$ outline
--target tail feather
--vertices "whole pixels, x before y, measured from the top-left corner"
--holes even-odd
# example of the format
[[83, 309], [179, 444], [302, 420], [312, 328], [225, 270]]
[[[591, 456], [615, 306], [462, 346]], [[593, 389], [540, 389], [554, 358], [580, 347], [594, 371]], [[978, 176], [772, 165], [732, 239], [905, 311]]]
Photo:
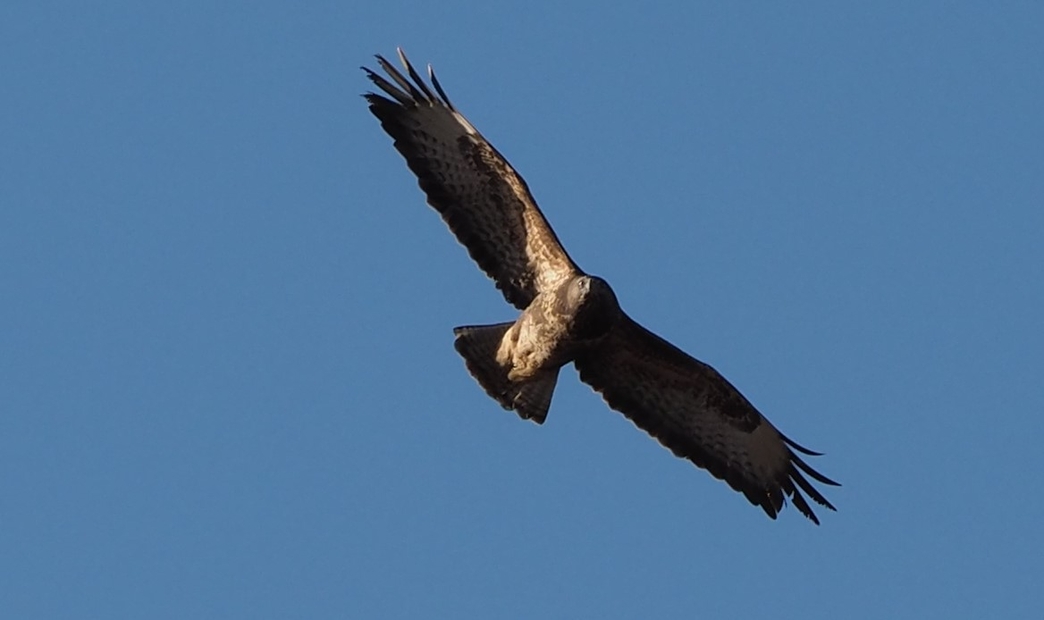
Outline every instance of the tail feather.
[[454, 329], [455, 338], [454, 347], [465, 360], [468, 370], [490, 397], [506, 409], [515, 411], [522, 419], [530, 419], [539, 424], [545, 421], [558, 376], [558, 369], [522, 382], [509, 380], [508, 372], [512, 369], [497, 362], [497, 354], [504, 336], [514, 323], [509, 322], [490, 325], [458, 327]]

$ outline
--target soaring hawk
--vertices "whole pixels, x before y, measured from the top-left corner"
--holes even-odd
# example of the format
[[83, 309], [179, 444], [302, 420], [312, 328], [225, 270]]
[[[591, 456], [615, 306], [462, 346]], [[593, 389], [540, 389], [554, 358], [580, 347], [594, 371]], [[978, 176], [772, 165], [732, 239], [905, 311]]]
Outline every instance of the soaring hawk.
[[742, 394], [711, 366], [700, 362], [638, 324], [622, 310], [612, 289], [603, 279], [584, 273], [567, 254], [534, 200], [521, 176], [452, 104], [429, 66], [430, 89], [399, 49], [399, 57], [408, 78], [380, 56], [375, 57], [388, 78], [362, 68], [382, 94], [366, 93], [368, 106], [418, 179], [420, 187], [458, 240], [521, 315], [515, 322], [455, 328], [455, 347], [482, 388], [503, 407], [539, 424], [544, 423], [561, 367], [573, 362], [582, 380], [603, 396], [607, 403], [676, 454], [723, 480], [774, 519], [788, 498], [805, 517], [820, 523], [805, 496], [831, 510], [835, 509], [805, 476], [826, 485], [838, 485], [809, 466], [798, 454], [820, 456], [781, 434]]

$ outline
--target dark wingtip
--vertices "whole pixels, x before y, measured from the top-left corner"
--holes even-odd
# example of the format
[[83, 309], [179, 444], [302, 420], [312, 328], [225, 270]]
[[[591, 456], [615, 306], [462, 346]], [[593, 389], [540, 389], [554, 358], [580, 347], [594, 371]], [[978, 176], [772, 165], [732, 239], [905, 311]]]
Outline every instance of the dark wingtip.
[[787, 484], [784, 486], [791, 502], [804, 516], [817, 525], [821, 523], [802, 493], [803, 492], [816, 503], [833, 511], [837, 510], [806, 478], [805, 474], [820, 483], [831, 486], [841, 486], [839, 483], [823, 475], [803, 460], [797, 453], [815, 457], [824, 454], [806, 448], [780, 433], [781, 438], [792, 450], [790, 454], [790, 464]]
[[778, 512], [772, 504], [768, 501], [764, 501], [759, 504], [768, 517], [773, 520], [777, 520]]
[[779, 433], [784, 442], [792, 448], [803, 454], [810, 456], [823, 456], [825, 453], [813, 451], [799, 444], [783, 434]]
[[456, 110], [438, 81], [430, 64], [428, 66], [428, 73], [431, 84], [435, 88], [436, 95], [411, 64], [402, 48], [398, 47], [396, 51], [401, 64], [407, 75], [405, 75], [397, 69], [381, 54], [375, 54], [374, 57], [380, 67], [387, 75], [391, 82], [376, 72], [364, 66], [360, 68], [365, 72], [367, 77], [383, 91], [391, 96], [405, 107], [411, 107], [423, 102], [429, 105], [441, 105], [455, 112]]
[[802, 459], [793, 453], [792, 453], [791, 456], [792, 463], [798, 467], [802, 471], [810, 476], [819, 482], [827, 485], [840, 487], [842, 485], [820, 473], [809, 465]]
[[428, 100], [431, 101], [435, 99], [435, 97], [421, 78], [407, 58], [403, 50], [400, 46], [397, 50], [398, 56], [401, 63], [406, 70], [408, 75], [412, 79], [414, 84], [420, 89]]
[[820, 522], [818, 518], [803, 496], [796, 489], [791, 499], [791, 501], [800, 513], [816, 525], [819, 526]]
[[433, 68], [431, 64], [428, 64], [428, 75], [434, 87], [440, 96], [442, 100], [450, 110], [457, 111], [449, 99], [436, 76]]

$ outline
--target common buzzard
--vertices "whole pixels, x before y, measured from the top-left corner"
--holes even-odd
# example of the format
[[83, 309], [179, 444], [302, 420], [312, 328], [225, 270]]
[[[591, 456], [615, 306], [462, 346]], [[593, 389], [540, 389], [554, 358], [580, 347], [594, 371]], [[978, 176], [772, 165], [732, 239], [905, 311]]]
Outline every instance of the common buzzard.
[[368, 77], [383, 94], [364, 94], [371, 110], [417, 177], [429, 204], [437, 210], [455, 236], [521, 315], [515, 322], [455, 328], [455, 347], [482, 388], [503, 407], [539, 424], [544, 423], [560, 369], [572, 361], [583, 381], [602, 394], [607, 403], [676, 454], [723, 480], [774, 519], [788, 497], [801, 513], [818, 525], [819, 521], [802, 492], [822, 506], [835, 509], [805, 476], [824, 484], [838, 485], [809, 466], [798, 454], [820, 456], [782, 435], [746, 398], [712, 367], [695, 359], [638, 324], [622, 310], [612, 289], [603, 279], [586, 274], [571, 260], [537, 205], [520, 175], [450, 102], [429, 65], [428, 74], [433, 91], [398, 50], [407, 78], [381, 56], [376, 57], [387, 78], [363, 67]]

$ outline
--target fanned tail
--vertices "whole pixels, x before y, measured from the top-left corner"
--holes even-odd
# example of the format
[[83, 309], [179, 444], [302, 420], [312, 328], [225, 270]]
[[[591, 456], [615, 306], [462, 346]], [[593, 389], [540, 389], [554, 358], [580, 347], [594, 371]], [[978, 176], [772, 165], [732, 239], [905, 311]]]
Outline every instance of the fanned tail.
[[535, 378], [520, 382], [508, 378], [509, 367], [498, 363], [497, 354], [504, 336], [512, 326], [511, 322], [490, 325], [458, 327], [454, 329], [455, 338], [454, 347], [465, 360], [468, 370], [490, 397], [509, 410], [513, 410], [522, 418], [541, 424], [545, 421], [558, 377], [558, 368]]

